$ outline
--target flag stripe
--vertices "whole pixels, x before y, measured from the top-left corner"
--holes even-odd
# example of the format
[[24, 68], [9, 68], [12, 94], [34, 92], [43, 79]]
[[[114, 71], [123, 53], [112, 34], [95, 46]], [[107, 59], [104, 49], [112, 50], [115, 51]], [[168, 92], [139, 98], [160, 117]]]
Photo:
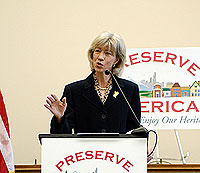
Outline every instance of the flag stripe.
[[0, 151], [0, 172], [3, 173], [8, 173], [7, 165], [6, 164], [2, 154], [1, 153]]
[[8, 119], [5, 106], [3, 99], [3, 97], [0, 90], [0, 170], [4, 171], [2, 172], [5, 173], [11, 173], [15, 172], [14, 163], [14, 159], [11, 142], [10, 140], [10, 136], [9, 127]]
[[14, 171], [14, 160], [12, 149], [11, 142], [5, 127], [2, 119], [0, 115], [0, 132], [1, 136], [0, 141], [0, 149], [6, 164], [9, 172]]
[[7, 132], [10, 138], [10, 135], [9, 126], [8, 119], [6, 111], [6, 109], [3, 99], [3, 97], [0, 89], [0, 114], [2, 118], [4, 125], [6, 128]]

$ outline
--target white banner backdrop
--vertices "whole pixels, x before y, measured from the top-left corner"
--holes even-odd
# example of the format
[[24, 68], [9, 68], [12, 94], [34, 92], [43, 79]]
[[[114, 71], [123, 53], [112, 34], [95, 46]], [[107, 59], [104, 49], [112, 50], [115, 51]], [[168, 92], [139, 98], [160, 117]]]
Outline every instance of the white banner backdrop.
[[141, 106], [142, 114], [141, 123], [148, 129], [200, 129], [200, 55], [200, 47], [194, 47], [192, 48], [154, 48], [132, 49], [127, 49], [127, 57], [124, 72], [122, 77], [132, 81], [139, 85], [141, 101]]

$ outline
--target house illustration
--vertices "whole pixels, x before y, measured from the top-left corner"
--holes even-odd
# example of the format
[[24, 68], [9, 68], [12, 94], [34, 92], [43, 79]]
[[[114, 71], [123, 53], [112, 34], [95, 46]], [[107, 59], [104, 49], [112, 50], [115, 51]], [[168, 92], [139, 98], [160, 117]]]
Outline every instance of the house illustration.
[[178, 82], [177, 82], [175, 83], [174, 84], [172, 87], [171, 92], [171, 97], [181, 97], [181, 88]]
[[181, 97], [189, 97], [190, 95], [190, 87], [181, 87]]
[[170, 88], [163, 88], [163, 97], [171, 97], [171, 92]]
[[162, 97], [163, 95], [162, 87], [161, 84], [157, 83], [153, 85], [152, 93], [152, 97], [157, 97], [155, 98], [159, 97]]
[[[200, 97], [200, 81], [196, 81], [191, 85], [186, 85], [182, 87], [180, 85], [178, 82], [172, 83], [174, 82], [168, 81], [167, 80], [165, 87], [164, 86], [164, 82], [156, 82], [156, 72], [154, 72], [153, 77], [152, 77], [148, 80], [146, 80], [144, 79], [139, 82], [140, 97], [143, 98], [148, 98], [155, 97], [153, 98], [164, 97], [166, 98], [171, 97]], [[187, 83], [187, 80], [186, 81]]]
[[200, 81], [197, 82], [196, 80], [191, 86], [190, 89], [190, 96], [195, 97], [200, 97]]

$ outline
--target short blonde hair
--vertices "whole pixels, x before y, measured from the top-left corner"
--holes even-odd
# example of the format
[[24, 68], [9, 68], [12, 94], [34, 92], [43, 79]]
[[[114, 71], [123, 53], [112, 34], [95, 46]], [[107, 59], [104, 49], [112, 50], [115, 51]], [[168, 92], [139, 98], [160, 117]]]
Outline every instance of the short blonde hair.
[[126, 47], [124, 42], [122, 38], [118, 34], [114, 33], [106, 32], [104, 32], [102, 33], [96, 37], [90, 46], [89, 50], [88, 51], [88, 57], [90, 65], [91, 71], [94, 71], [93, 60], [92, 62], [94, 50], [97, 48], [101, 48], [102, 49], [106, 47], [111, 50], [118, 60], [118, 61], [115, 65], [112, 70], [113, 74], [120, 76], [121, 75], [123, 71], [126, 58]]

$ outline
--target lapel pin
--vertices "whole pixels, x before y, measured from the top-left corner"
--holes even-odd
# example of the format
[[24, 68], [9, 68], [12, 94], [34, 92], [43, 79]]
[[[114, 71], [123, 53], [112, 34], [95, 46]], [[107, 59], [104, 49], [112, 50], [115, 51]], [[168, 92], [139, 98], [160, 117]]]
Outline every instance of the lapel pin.
[[114, 91], [113, 97], [116, 98], [118, 96], [119, 92], [118, 91]]

